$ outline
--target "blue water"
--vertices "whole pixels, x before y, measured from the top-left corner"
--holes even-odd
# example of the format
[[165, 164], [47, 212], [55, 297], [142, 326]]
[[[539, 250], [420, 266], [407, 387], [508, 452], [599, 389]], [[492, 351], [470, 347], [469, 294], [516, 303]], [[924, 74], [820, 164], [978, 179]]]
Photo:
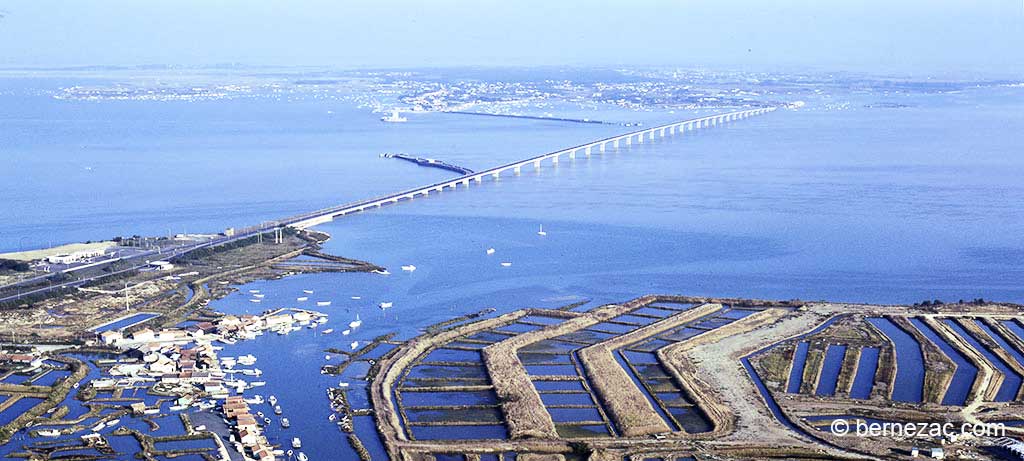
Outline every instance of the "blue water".
[[933, 343], [948, 357], [956, 364], [956, 370], [942, 400], [942, 405], [964, 405], [979, 370], [969, 360], [942, 338], [927, 324], [918, 318], [911, 318], [911, 323], [926, 337]]
[[793, 362], [788, 382], [787, 392], [792, 393], [799, 393], [802, 382], [803, 376], [809, 345], [807, 342], [799, 342], [794, 353]]
[[1024, 356], [1019, 349], [1011, 345], [1005, 338], [986, 323], [980, 319], [974, 319], [975, 323], [991, 338], [1016, 361], [1019, 365], [1024, 366]]
[[850, 397], [854, 399], [869, 399], [874, 383], [880, 351], [879, 347], [863, 347], [861, 351], [860, 357], [858, 362], [856, 374], [850, 390]]
[[[293, 305], [304, 287], [317, 290], [312, 298], [335, 301], [327, 310], [336, 331], [360, 313], [366, 323], [349, 338], [316, 336], [306, 330], [287, 336], [268, 335], [230, 347], [228, 355], [256, 354], [268, 385], [262, 393], [277, 395], [311, 459], [355, 456], [329, 419], [323, 390], [343, 379], [354, 382], [350, 397], [356, 405], [367, 406], [355, 373], [339, 378], [319, 375], [325, 349], [393, 331], [410, 338], [425, 325], [484, 308], [555, 307], [586, 299], [591, 306], [653, 292], [788, 299], [825, 299], [890, 303], [981, 297], [1024, 302], [1023, 214], [1017, 212], [1024, 197], [1024, 160], [1017, 153], [1024, 127], [1021, 89], [985, 87], [954, 93], [831, 90], [825, 98], [808, 93], [776, 96], [810, 101], [805, 110], [780, 111], [719, 128], [572, 161], [465, 190], [450, 191], [319, 226], [334, 236], [325, 251], [389, 266], [414, 263], [420, 269], [410, 274], [313, 274], [250, 284], [212, 307], [231, 312], [258, 312], [243, 293], [252, 287], [268, 294], [261, 306]], [[0, 182], [6, 226], [0, 229], [0, 252], [119, 235], [219, 231], [451, 177], [442, 171], [378, 158], [380, 152], [408, 152], [478, 169], [623, 131], [624, 127], [440, 114], [412, 114], [409, 123], [387, 125], [343, 97], [301, 94], [203, 102], [118, 101], [60, 101], [50, 97], [61, 86], [111, 83], [128, 77], [45, 76], [0, 78], [0, 150], [6, 158]], [[690, 117], [695, 112], [635, 111], [599, 105], [603, 118], [655, 123]], [[924, 374], [905, 376], [915, 360], [896, 337], [901, 382], [919, 383]], [[894, 395], [920, 400], [920, 385], [895, 388]], [[902, 110], [864, 107], [881, 99], [907, 104]], [[372, 424], [359, 435], [375, 450]], [[391, 300], [396, 306], [385, 315], [372, 306]], [[548, 237], [535, 235], [541, 223]], [[848, 101], [848, 110], [830, 109]], [[420, 427], [428, 437], [438, 430]]]
[[921, 347], [911, 335], [886, 318], [868, 318], [870, 322], [892, 340], [895, 345], [895, 359], [897, 363], [897, 369], [895, 381], [891, 396], [892, 400], [908, 402], [922, 402], [923, 386], [925, 372]]
[[820, 396], [833, 396], [835, 393], [839, 375], [841, 371], [844, 358], [848, 347], [844, 345], [829, 345], [826, 350], [819, 379], [815, 393]]
[[120, 330], [158, 316], [158, 314], [143, 313], [139, 313], [100, 327], [93, 330], [96, 333], [101, 333], [112, 330]]
[[968, 333], [965, 329], [952, 319], [946, 318], [944, 322], [977, 351], [982, 354], [1000, 371], [1004, 374], [1004, 379], [995, 397], [995, 401], [1014, 401], [1022, 382], [1021, 376], [1010, 368], [1009, 365], [984, 346], [972, 335]]
[[1017, 320], [1005, 320], [1000, 323], [1012, 332], [1012, 334], [1017, 337], [1017, 340], [1024, 341], [1024, 326]]

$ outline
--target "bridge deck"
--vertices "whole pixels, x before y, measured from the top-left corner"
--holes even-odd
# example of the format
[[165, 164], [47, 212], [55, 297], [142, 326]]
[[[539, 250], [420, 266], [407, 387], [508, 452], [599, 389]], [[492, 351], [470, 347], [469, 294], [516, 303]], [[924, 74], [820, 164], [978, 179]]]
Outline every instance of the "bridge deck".
[[284, 225], [300, 228], [305, 228], [333, 220], [336, 217], [398, 202], [403, 199], [411, 199], [421, 195], [428, 195], [432, 191], [440, 192], [447, 188], [454, 188], [461, 184], [468, 188], [471, 182], [481, 183], [486, 177], [497, 178], [504, 172], [509, 171], [520, 172], [522, 167], [531, 165], [539, 169], [543, 161], [550, 160], [557, 165], [561, 156], [566, 155], [572, 160], [580, 150], [588, 157], [594, 148], [604, 151], [609, 147], [618, 148], [623, 142], [628, 146], [634, 142], [643, 143], [645, 138], [653, 140], [657, 133], [660, 137], [711, 126], [773, 111], [776, 108], [760, 108], [713, 115], [661, 125], [606, 138], [529, 158], [439, 182], [382, 196], [319, 210], [272, 223], [276, 226]]

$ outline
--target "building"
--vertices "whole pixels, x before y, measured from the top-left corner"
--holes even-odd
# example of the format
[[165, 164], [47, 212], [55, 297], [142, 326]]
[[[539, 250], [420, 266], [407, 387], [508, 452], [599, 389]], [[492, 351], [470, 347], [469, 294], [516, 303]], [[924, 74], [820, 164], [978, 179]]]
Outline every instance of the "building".
[[92, 249], [90, 250], [82, 250], [69, 253], [50, 256], [45, 260], [52, 264], [70, 264], [96, 257], [102, 256], [106, 253], [104, 249]]

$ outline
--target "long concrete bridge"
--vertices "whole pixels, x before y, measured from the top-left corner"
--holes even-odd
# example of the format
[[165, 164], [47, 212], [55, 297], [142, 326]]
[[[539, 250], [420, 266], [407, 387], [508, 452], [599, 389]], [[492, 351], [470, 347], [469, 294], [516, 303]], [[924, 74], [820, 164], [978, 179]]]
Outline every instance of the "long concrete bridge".
[[[113, 258], [96, 264], [101, 267], [121, 260], [128, 266], [113, 272], [105, 272], [92, 276], [74, 280], [33, 287], [0, 297], [0, 303], [12, 301], [53, 291], [87, 284], [97, 279], [136, 270], [152, 261], [168, 261], [196, 250], [213, 247], [267, 233], [285, 226], [304, 228], [331, 221], [335, 218], [443, 191], [447, 188], [468, 187], [474, 183], [478, 184], [489, 178], [496, 179], [506, 172], [520, 173], [523, 167], [540, 168], [545, 160], [557, 165], [563, 156], [572, 159], [579, 155], [589, 156], [594, 153], [651, 141], [658, 137], [681, 135], [688, 131], [710, 127], [770, 112], [776, 108], [760, 108], [707, 116], [668, 124], [636, 131], [603, 139], [465, 175], [440, 182], [383, 196], [314, 211], [237, 230], [236, 234], [222, 237], [161, 253], [154, 250], [123, 258]], [[3, 288], [9, 288], [20, 284], [13, 284]]]
[[477, 172], [444, 181], [379, 197], [315, 211], [274, 223], [299, 228], [305, 228], [331, 221], [337, 217], [360, 212], [443, 191], [447, 188], [468, 187], [473, 183], [481, 183], [487, 178], [497, 179], [504, 173], [512, 173], [519, 174], [524, 167], [531, 167], [535, 170], [540, 169], [545, 160], [557, 165], [562, 157], [574, 160], [579, 154], [589, 157], [594, 153], [651, 141], [668, 136], [679, 135], [702, 128], [706, 128], [774, 111], [776, 108], [760, 108], [707, 116], [658, 126], [602, 139]]

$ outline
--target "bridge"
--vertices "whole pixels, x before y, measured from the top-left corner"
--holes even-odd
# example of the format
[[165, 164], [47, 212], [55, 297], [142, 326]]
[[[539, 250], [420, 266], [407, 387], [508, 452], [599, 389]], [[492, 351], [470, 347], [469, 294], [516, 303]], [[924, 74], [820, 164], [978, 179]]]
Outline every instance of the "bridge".
[[556, 166], [563, 156], [573, 160], [579, 155], [590, 157], [595, 151], [604, 152], [610, 149], [617, 149], [624, 145], [629, 147], [634, 143], [640, 144], [668, 136], [681, 135], [688, 131], [711, 127], [773, 111], [776, 108], [760, 108], [713, 115], [671, 123], [602, 139], [485, 170], [464, 175], [451, 179], [383, 196], [315, 211], [272, 223], [278, 226], [289, 226], [299, 228], [306, 228], [331, 221], [335, 218], [392, 204], [443, 191], [447, 188], [468, 187], [473, 183], [481, 184], [485, 179], [497, 179], [504, 173], [520, 174], [524, 167], [531, 167], [538, 171], [546, 160]]
[[[595, 151], [600, 152], [652, 141], [657, 138], [662, 138], [743, 119], [773, 111], [776, 108], [760, 108], [707, 116], [648, 128], [602, 139], [485, 170], [467, 174], [447, 180], [382, 196], [314, 211], [241, 229], [231, 236], [224, 236], [160, 253], [156, 249], [125, 257], [114, 258], [98, 262], [94, 266], [101, 267], [120, 261], [127, 267], [114, 271], [70, 281], [51, 283], [46, 286], [28, 288], [13, 294], [0, 295], [0, 303], [15, 301], [25, 297], [49, 292], [55, 290], [86, 285], [95, 280], [136, 270], [154, 261], [168, 261], [196, 250], [217, 246], [277, 230], [287, 226], [304, 229], [319, 224], [329, 222], [336, 218], [424, 196], [460, 186], [467, 188], [472, 184], [479, 184], [488, 179], [497, 179], [504, 173], [520, 173], [523, 167], [531, 167], [535, 170], [542, 168], [543, 161], [558, 164], [561, 158], [575, 159], [579, 155], [591, 156]], [[10, 290], [18, 288], [21, 283], [14, 283], [0, 288]]]

